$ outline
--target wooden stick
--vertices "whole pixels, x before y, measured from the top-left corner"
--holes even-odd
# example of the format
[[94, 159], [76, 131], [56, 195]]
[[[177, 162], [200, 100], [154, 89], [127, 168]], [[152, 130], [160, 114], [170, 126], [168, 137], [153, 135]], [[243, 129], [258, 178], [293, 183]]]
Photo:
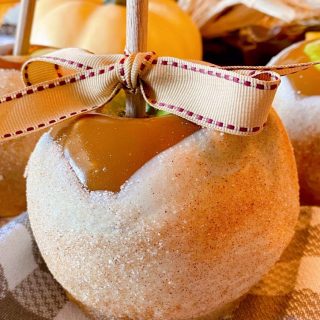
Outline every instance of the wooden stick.
[[[126, 49], [129, 53], [140, 52], [145, 52], [147, 49], [147, 38], [148, 16], [148, 0], [127, 0], [127, 6], [126, 41]], [[126, 117], [145, 117], [146, 111], [146, 105], [145, 101], [142, 96], [141, 92], [137, 92], [137, 94], [127, 94], [126, 101]]]
[[15, 44], [13, 54], [16, 55], [26, 55], [29, 53], [31, 32], [33, 20], [35, 8], [36, 0], [22, 0], [21, 5], [19, 19], [17, 29]]

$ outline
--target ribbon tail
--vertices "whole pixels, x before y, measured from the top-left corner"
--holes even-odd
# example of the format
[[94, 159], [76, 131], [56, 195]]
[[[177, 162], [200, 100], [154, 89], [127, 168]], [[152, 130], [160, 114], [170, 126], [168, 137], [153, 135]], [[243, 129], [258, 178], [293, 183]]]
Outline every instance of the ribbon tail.
[[2, 97], [0, 101], [0, 140], [7, 140], [49, 127], [57, 123], [84, 113], [97, 109], [112, 100], [122, 86], [119, 82], [114, 66], [104, 66], [101, 67], [50, 81], [40, 83], [15, 92], [9, 95]]
[[242, 72], [243, 74], [247, 74], [251, 76], [252, 76], [257, 73], [270, 71], [271, 72], [275, 72], [281, 76], [284, 76], [288, 75], [305, 70], [313, 66], [316, 66], [320, 64], [320, 61], [317, 61], [313, 62], [309, 62], [296, 64], [278, 65], [256, 66], [236, 66], [220, 67], [220, 68], [225, 70]]

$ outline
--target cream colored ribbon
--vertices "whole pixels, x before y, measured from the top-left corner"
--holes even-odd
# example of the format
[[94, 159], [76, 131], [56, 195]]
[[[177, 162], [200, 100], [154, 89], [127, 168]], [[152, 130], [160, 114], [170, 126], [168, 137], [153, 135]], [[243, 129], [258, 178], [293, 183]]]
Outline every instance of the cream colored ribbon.
[[29, 60], [22, 69], [23, 77], [27, 87], [0, 99], [0, 140], [9, 139], [36, 131], [77, 115], [95, 110], [108, 102], [122, 89], [135, 93], [140, 89], [147, 103], [158, 109], [170, 112], [202, 126], [237, 135], [250, 135], [259, 132], [266, 122], [273, 99], [280, 82], [279, 74], [286, 74], [305, 69], [313, 64], [308, 63], [298, 65], [280, 66], [271, 68], [257, 67], [221, 67], [208, 65], [200, 62], [191, 62], [169, 57], [158, 58], [153, 52], [127, 55], [95, 55], [79, 49], [63, 49], [50, 54]]

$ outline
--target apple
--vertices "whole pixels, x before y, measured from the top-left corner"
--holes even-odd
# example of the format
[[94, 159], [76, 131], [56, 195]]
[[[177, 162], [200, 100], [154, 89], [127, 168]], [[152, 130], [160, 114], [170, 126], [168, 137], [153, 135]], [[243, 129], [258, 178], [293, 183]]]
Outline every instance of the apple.
[[[287, 130], [293, 145], [297, 164], [300, 184], [301, 202], [306, 205], [320, 205], [320, 97], [320, 68], [315, 66], [303, 71], [283, 78], [275, 99], [274, 105], [282, 120]], [[276, 65], [285, 64], [318, 61], [320, 60], [320, 39], [305, 41], [292, 45], [273, 58], [270, 62], [271, 65], [278, 64]]]
[[[38, 132], [19, 139], [0, 143], [0, 217], [7, 217], [19, 214], [26, 209], [26, 200], [25, 193], [26, 191], [24, 175], [25, 166], [34, 147], [43, 132]], [[24, 87], [19, 71], [12, 69], [0, 69], [0, 95], [4, 95], [22, 88]], [[0, 61], [0, 67], [4, 67], [12, 68], [15, 64], [9, 59], [2, 58]]]
[[279, 257], [291, 238], [299, 211], [297, 172], [291, 145], [280, 120], [272, 110], [265, 128], [259, 135], [247, 137], [225, 134], [209, 129], [201, 129], [195, 125], [171, 115], [141, 119], [129, 119], [101, 114], [86, 115], [74, 120], [71, 124], [43, 135], [30, 158], [27, 171], [27, 188], [28, 210], [33, 233], [45, 262], [55, 278], [93, 319], [172, 320], [197, 319], [201, 317], [219, 315], [222, 309], [243, 295], [269, 270]]

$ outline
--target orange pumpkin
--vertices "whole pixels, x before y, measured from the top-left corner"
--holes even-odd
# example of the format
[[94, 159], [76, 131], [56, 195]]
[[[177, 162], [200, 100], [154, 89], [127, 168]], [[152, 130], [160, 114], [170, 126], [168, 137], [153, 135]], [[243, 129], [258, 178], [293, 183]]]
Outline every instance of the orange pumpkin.
[[3, 19], [8, 11], [10, 9], [20, 1], [17, 0], [4, 0], [0, 1], [0, 23], [4, 22], [3, 21]]
[[[124, 1], [115, 0], [111, 1], [93, 0], [40, 0], [37, 5], [32, 34], [32, 43], [53, 47], [79, 47], [97, 53], [122, 53], [125, 47], [126, 6]], [[176, 2], [169, 0], [150, 0], [149, 5], [148, 49], [156, 51], [160, 55], [168, 55], [188, 59], [201, 59], [202, 53], [201, 37], [199, 31], [188, 15], [180, 9]]]

